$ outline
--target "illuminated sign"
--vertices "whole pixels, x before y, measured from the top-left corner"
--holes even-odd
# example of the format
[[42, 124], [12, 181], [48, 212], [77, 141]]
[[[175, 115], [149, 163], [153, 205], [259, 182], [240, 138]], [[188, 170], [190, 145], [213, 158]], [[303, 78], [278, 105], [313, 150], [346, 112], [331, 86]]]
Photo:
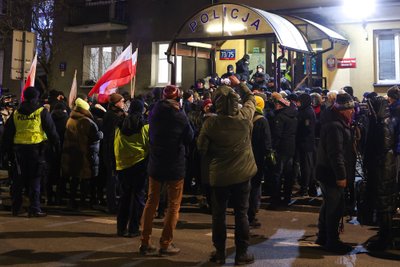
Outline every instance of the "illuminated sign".
[[342, 59], [337, 59], [337, 68], [356, 68], [356, 58], [340, 58]]
[[235, 49], [223, 49], [225, 50], [220, 50], [220, 60], [235, 60], [236, 56], [236, 53]]

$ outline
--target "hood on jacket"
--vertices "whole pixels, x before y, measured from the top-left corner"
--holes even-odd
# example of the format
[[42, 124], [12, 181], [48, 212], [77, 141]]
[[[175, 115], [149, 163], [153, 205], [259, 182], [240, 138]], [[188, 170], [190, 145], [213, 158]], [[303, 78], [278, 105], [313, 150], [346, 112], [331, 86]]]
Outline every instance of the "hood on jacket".
[[72, 111], [70, 115], [70, 118], [75, 119], [79, 119], [85, 117], [87, 117], [93, 120], [93, 117], [90, 111], [84, 109], [76, 106]]
[[122, 123], [122, 124], [120, 128], [123, 135], [129, 136], [133, 134], [138, 133], [140, 132], [144, 124], [144, 119], [142, 113], [132, 113], [127, 116]]
[[35, 111], [40, 107], [39, 103], [36, 101], [25, 101], [23, 102], [22, 102], [18, 109], [18, 112], [21, 114], [25, 115], [29, 115]]
[[213, 101], [215, 105], [217, 115], [218, 114], [223, 115], [234, 116], [238, 114], [239, 110], [239, 96], [232, 88], [225, 85], [218, 87], [214, 94]]
[[310, 95], [306, 94], [301, 94], [298, 98], [298, 100], [301, 104], [302, 105], [298, 108], [300, 109], [304, 109], [310, 106], [311, 106], [311, 99]]
[[291, 118], [296, 118], [297, 116], [297, 110], [291, 107], [285, 107], [276, 111], [278, 115], [278, 113], [279, 113]]

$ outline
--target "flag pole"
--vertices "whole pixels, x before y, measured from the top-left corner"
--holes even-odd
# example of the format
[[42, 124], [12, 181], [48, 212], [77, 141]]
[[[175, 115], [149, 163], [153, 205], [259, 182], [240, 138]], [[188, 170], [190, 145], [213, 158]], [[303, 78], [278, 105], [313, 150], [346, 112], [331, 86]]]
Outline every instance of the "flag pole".
[[[136, 79], [137, 69], [132, 83], [132, 78], [131, 81], [131, 98], [134, 98], [135, 89], [136, 85]], [[135, 51], [136, 55], [136, 68], [137, 68], [138, 52], [138, 48], [137, 46]]]

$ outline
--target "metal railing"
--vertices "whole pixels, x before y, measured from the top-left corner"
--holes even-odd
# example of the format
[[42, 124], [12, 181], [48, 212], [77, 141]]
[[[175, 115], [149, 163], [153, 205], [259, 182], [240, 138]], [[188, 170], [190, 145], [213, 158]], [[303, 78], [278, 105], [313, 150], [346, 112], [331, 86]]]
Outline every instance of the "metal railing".
[[94, 1], [84, 2], [80, 1], [78, 4], [76, 0], [70, 6], [69, 11], [68, 22], [69, 26], [75, 26], [91, 24], [104, 23], [109, 22], [121, 24], [127, 24], [127, 1], [123, 0], [110, 0], [106, 1]]

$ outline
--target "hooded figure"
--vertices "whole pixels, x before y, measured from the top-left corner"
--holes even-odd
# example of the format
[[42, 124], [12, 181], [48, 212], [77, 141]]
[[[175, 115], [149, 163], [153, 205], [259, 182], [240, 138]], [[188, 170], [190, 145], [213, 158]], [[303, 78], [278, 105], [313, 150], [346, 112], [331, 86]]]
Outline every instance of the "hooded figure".
[[252, 74], [253, 70], [249, 70], [249, 64], [250, 56], [247, 54], [245, 54], [242, 59], [241, 59], [237, 62], [236, 63], [236, 73], [241, 76], [241, 80], [246, 81], [249, 79], [251, 74]]
[[[315, 131], [316, 117], [313, 109], [311, 105], [311, 97], [307, 94], [301, 94], [298, 98], [297, 104], [298, 108], [298, 124], [296, 138], [296, 150], [300, 164], [300, 168], [301, 172], [300, 181], [301, 188], [300, 191], [300, 195], [307, 195], [311, 186], [315, 187], [315, 183], [313, 183], [312, 178], [313, 169], [314, 169], [313, 155], [315, 144]], [[313, 188], [310, 191], [310, 193], [314, 193]]]
[[[219, 87], [214, 94], [213, 99], [217, 115], [209, 118], [205, 121], [198, 137], [197, 146], [204, 159], [208, 161], [208, 171], [212, 193], [213, 242], [216, 249], [210, 260], [219, 263], [225, 263], [226, 224], [225, 219], [226, 206], [230, 193], [235, 195], [234, 202], [236, 229], [235, 237], [236, 249], [235, 264], [247, 264], [254, 261], [254, 256], [247, 253], [249, 241], [249, 224], [247, 216], [248, 208], [247, 204], [249, 197], [250, 185], [249, 180], [256, 174], [257, 170], [251, 145], [251, 138], [252, 122], [255, 109], [255, 98], [249, 89], [244, 83], [240, 83], [239, 89], [243, 95], [243, 107], [239, 109], [239, 96], [231, 87], [224, 85]], [[239, 86], [239, 80], [234, 76], [230, 76], [231, 86]]]

